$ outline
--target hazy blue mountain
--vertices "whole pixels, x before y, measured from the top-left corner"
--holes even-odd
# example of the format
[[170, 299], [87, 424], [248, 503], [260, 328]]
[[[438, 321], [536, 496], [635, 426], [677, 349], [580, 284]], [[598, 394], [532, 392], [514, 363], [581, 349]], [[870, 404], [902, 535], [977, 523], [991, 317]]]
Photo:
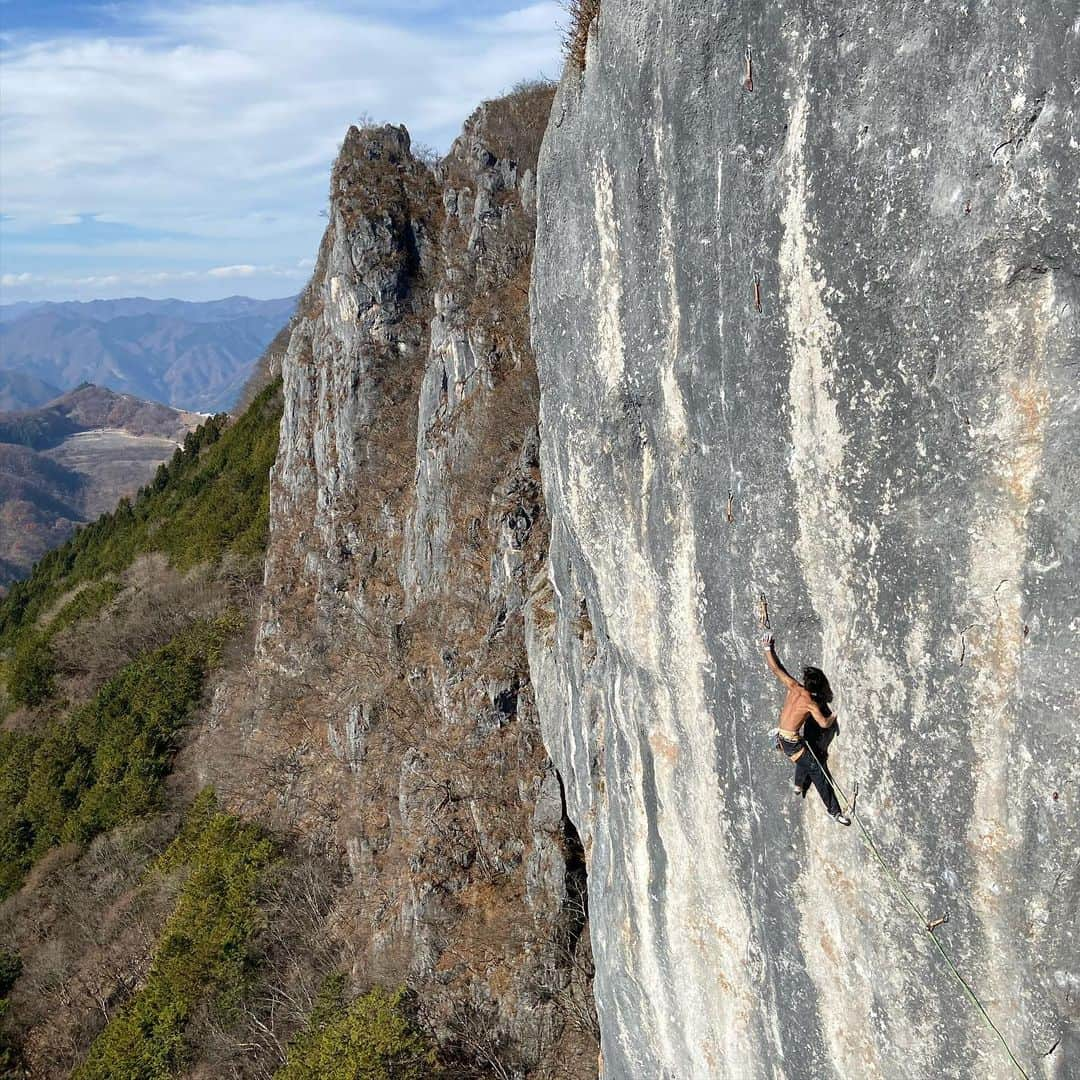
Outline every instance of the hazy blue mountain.
[[106, 322], [119, 317], [137, 315], [168, 316], [187, 322], [217, 322], [234, 318], [253, 315], [278, 319], [282, 323], [290, 316], [295, 305], [296, 297], [267, 300], [259, 300], [241, 296], [233, 296], [214, 301], [196, 302], [173, 299], [156, 300], [143, 297], [85, 301], [45, 302], [21, 302], [0, 306], [0, 322], [14, 321], [32, 314], [52, 313], [69, 315], [82, 319]]
[[291, 315], [296, 298], [262, 301], [241, 296], [203, 303], [139, 298], [77, 302], [6, 305], [0, 308], [0, 371], [30, 376], [66, 391], [86, 381], [144, 399], [164, 402], [174, 407], [210, 412], [230, 410], [260, 355]]
[[24, 372], [0, 371], [0, 411], [23, 410], [36, 408], [61, 395], [60, 389]]
[[42, 306], [42, 302], [20, 301], [12, 303], [0, 305], [0, 323], [15, 320]]

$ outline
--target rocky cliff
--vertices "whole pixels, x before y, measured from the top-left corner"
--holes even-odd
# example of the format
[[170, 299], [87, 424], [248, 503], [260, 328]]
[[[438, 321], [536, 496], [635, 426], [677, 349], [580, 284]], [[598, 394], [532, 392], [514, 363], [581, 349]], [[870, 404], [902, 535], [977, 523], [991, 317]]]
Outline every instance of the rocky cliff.
[[523, 608], [534, 577], [543, 577], [548, 535], [538, 473], [538, 388], [528, 332], [528, 288], [535, 222], [535, 164], [553, 90], [541, 84], [480, 108], [443, 162], [433, 169], [413, 156], [407, 131], [394, 127], [350, 129], [332, 174], [329, 222], [315, 271], [279, 357], [285, 401], [279, 455], [273, 471], [257, 700], [243, 724], [246, 744], [269, 768], [247, 790], [314, 842], [347, 850], [349, 881], [335, 916], [358, 982], [409, 983], [442, 1044], [458, 1054], [457, 1075], [595, 1076], [583, 862], [576, 834], [565, 813], [561, 784], [542, 746], [525, 650]]
[[[526, 607], [536, 629], [550, 628], [549, 531], [539, 474], [539, 388], [529, 334], [529, 282], [535, 230], [536, 162], [555, 89], [542, 82], [480, 107], [441, 163], [418, 160], [403, 127], [351, 129], [333, 169], [327, 228], [312, 279], [288, 328], [274, 339], [245, 392], [240, 416], [205, 422], [144, 490], [52, 552], [0, 604], [0, 1070], [51, 1077], [293, 1077], [359, 1070], [368, 1076], [585, 1080], [596, 1075], [598, 1058], [584, 858], [557, 773], [543, 745], [526, 650]], [[67, 416], [27, 427], [24, 440], [38, 442]]]
[[541, 472], [551, 526], [551, 592], [534, 597], [530, 656], [542, 727], [586, 851], [605, 1077], [618, 1078], [1003, 1077], [1020, 1074], [859, 832], [831, 823], [816, 800], [791, 795], [787, 767], [766, 741], [781, 700], [758, 646], [761, 593], [789, 668], [819, 663], [834, 684], [842, 731], [831, 757], [839, 783], [859, 782], [858, 816], [888, 866], [927, 918], [951, 917], [934, 931], [1029, 1076], [1062, 1078], [1080, 1072], [1079, 791], [1069, 721], [1077, 715], [1077, 373], [1080, 360], [1079, 27], [1070, 5], [833, 5], [603, 1], [579, 70], [563, 77], [541, 156], [532, 318], [541, 388]]

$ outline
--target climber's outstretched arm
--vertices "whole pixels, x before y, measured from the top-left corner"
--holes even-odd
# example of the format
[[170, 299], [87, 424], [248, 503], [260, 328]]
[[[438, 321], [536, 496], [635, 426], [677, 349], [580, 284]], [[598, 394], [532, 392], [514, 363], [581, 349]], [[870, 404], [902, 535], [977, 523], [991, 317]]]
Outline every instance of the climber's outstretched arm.
[[774, 646], [775, 640], [771, 634], [766, 634], [763, 639], [763, 643], [767, 665], [780, 681], [788, 688], [797, 685], [797, 681], [786, 671], [776, 654]]

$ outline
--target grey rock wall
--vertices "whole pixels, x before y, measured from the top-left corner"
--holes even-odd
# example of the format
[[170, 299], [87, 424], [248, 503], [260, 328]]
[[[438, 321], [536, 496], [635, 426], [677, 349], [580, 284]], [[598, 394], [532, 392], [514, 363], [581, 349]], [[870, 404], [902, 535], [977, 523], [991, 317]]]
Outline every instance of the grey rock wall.
[[[1018, 1075], [860, 837], [829, 821], [812, 791], [804, 804], [790, 793], [786, 765], [766, 742], [783, 696], [758, 647], [758, 594], [766, 593], [781, 656], [792, 670], [819, 663], [834, 683], [842, 731], [831, 758], [840, 783], [860, 782], [859, 814], [888, 862], [925, 912], [952, 917], [937, 933], [1032, 1077], [1080, 1076], [1080, 791], [1073, 726], [1080, 711], [1077, 380], [1080, 369], [1080, 26], [1074, 4], [822, 4], [604, 0], [583, 71], [564, 76], [540, 159], [532, 318], [541, 388], [541, 470], [552, 527], [549, 586], [531, 599], [530, 657], [544, 734], [586, 848], [605, 1077], [609, 1078], [962, 1078]], [[746, 45], [753, 53], [753, 90], [744, 88]]]

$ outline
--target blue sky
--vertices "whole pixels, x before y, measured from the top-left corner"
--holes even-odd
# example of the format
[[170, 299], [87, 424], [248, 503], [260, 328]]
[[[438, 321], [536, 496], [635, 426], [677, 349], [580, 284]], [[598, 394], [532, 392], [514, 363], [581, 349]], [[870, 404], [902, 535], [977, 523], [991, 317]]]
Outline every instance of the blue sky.
[[366, 119], [407, 124], [415, 142], [445, 150], [474, 106], [526, 77], [560, 74], [559, 29], [564, 17], [557, 0], [386, 1], [236, 0], [232, 2], [55, 2], [51, 0], [0, 0], [0, 302], [140, 295], [206, 299], [238, 293], [267, 298], [295, 293], [308, 277], [322, 228], [330, 165], [348, 124]]

